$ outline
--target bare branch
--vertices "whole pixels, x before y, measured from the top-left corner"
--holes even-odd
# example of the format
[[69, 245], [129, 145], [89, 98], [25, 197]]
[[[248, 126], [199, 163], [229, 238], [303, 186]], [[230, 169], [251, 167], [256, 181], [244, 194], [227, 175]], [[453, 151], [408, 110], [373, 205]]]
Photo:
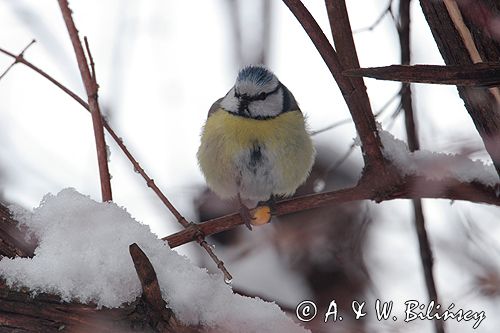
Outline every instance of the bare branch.
[[476, 64], [453, 66], [427, 65], [395, 65], [380, 67], [353, 69], [344, 71], [344, 75], [355, 77], [367, 77], [384, 80], [390, 80], [394, 81], [437, 84], [444, 84], [462, 86], [495, 86], [500, 85], [500, 63], [476, 63]]
[[136, 243], [129, 245], [129, 251], [133, 261], [135, 269], [141, 283], [143, 300], [148, 308], [145, 312], [150, 326], [160, 332], [179, 332], [180, 326], [171, 309], [168, 308], [166, 303], [162, 296], [161, 291], [155, 270], [146, 255]]
[[[479, 203], [485, 203], [500, 206], [500, 197], [495, 189], [478, 183], [464, 183], [455, 179], [429, 180], [425, 177], [415, 176], [408, 176], [398, 183], [387, 183], [382, 185], [376, 180], [366, 177], [363, 182], [352, 188], [323, 193], [319, 193], [297, 197], [276, 203], [275, 216], [280, 216], [334, 204], [360, 200], [371, 200], [377, 202], [398, 199], [429, 198], [436, 198], [454, 200], [462, 200]], [[231, 214], [200, 223], [195, 226], [191, 226], [182, 231], [163, 238], [173, 248], [192, 241], [196, 238], [196, 233], [201, 232], [206, 236], [232, 229], [243, 223], [239, 214]]]
[[[415, 227], [418, 239], [420, 253], [420, 257], [426, 284], [427, 292], [429, 299], [439, 304], [438, 295], [433, 270], [433, 254], [425, 223], [425, 219], [423, 211], [422, 201], [419, 197], [412, 200]], [[415, 121], [412, 99], [411, 88], [410, 83], [403, 83], [401, 91], [401, 105], [405, 115], [405, 124], [408, 141], [408, 146], [411, 152], [420, 149], [417, 127]], [[400, 0], [399, 5], [399, 23], [397, 28], [399, 37], [401, 52], [401, 64], [407, 65], [411, 64], [410, 24], [410, 6], [411, 0]], [[434, 321], [434, 326], [437, 333], [445, 333], [443, 321]]]
[[87, 94], [89, 107], [91, 112], [95, 139], [96, 143], [97, 155], [101, 186], [102, 199], [104, 202], [108, 201], [112, 201], [112, 195], [109, 170], [107, 160], [107, 154], [102, 119], [100, 109], [98, 102], [98, 85], [93, 79], [90, 72], [88, 62], [78, 35], [78, 31], [72, 18], [72, 13], [69, 7], [67, 0], [58, 0], [62, 15], [66, 25], [75, 53], [83, 83]]
[[393, 0], [389, 0], [388, 4], [375, 21], [370, 25], [366, 27], [358, 29], [355, 29], [353, 32], [354, 34], [368, 31], [372, 31], [374, 28], [378, 26], [384, 17], [389, 13], [391, 17], [394, 21], [394, 16], [392, 10], [392, 6]]
[[[462, 14], [463, 9], [461, 2], [454, 3], [460, 5], [448, 8], [449, 1], [442, 1], [420, 0], [420, 4], [443, 59], [447, 65], [469, 65], [478, 61], [487, 62], [498, 62], [500, 45], [497, 40], [492, 40], [488, 34], [482, 33], [483, 27], [472, 21]], [[476, 128], [482, 139], [486, 149], [494, 163], [497, 172], [500, 177], [500, 94], [498, 88], [486, 88], [457, 86], [458, 91]], [[498, 1], [488, 1], [491, 10], [497, 10]]]
[[295, 16], [311, 39], [336, 81], [350, 110], [356, 129], [359, 134], [362, 145], [363, 156], [365, 163], [365, 171], [367, 172], [373, 169], [378, 171], [380, 177], [390, 177], [381, 149], [381, 144], [373, 115], [370, 110], [369, 105], [365, 97], [366, 92], [356, 89], [351, 80], [342, 74], [344, 69], [340, 61], [336, 52], [330, 43], [314, 18], [300, 0], [283, 0], [290, 10]]
[[97, 84], [96, 74], [95, 69], [95, 65], [90, 49], [88, 41], [87, 36], [84, 36], [84, 41], [88, 58], [89, 58], [91, 71], [91, 77], [94, 82], [94, 84]]
[[4, 78], [5, 75], [9, 72], [12, 67], [20, 61], [19, 59], [23, 58], [25, 51], [32, 45], [37, 41], [34, 38], [18, 55], [15, 59], [14, 62], [9, 65], [6, 69], [0, 76], [0, 80]]

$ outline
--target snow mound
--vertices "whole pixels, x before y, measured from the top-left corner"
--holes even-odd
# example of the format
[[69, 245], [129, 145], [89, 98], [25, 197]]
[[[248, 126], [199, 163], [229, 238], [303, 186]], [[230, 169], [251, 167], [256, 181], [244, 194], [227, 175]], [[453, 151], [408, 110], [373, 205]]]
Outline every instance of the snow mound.
[[0, 276], [5, 279], [8, 285], [15, 287], [27, 287], [34, 292], [45, 292], [60, 295], [64, 301], [95, 302], [98, 306], [115, 307], [135, 300], [141, 293], [141, 286], [129, 253], [129, 245], [136, 242], [146, 254], [154, 266], [164, 298], [179, 320], [187, 324], [209, 327], [221, 332], [308, 332], [285, 315], [276, 304], [234, 294], [230, 286], [226, 285], [220, 275], [208, 274], [206, 270], [193, 265], [187, 258], [178, 254], [150, 231], [149, 227], [134, 220], [126, 210], [113, 203], [98, 203], [72, 189], [66, 189], [55, 195], [46, 195], [38, 208], [30, 212], [18, 207], [12, 207], [15, 218], [30, 229], [40, 242], [33, 258], [3, 258], [0, 262]]

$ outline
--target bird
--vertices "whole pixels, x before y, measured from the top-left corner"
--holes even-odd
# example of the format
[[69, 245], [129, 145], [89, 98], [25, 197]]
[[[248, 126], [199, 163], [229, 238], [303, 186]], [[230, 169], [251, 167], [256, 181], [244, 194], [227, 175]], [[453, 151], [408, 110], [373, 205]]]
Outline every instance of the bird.
[[201, 135], [201, 141], [197, 154], [198, 163], [209, 188], [222, 199], [237, 198], [240, 206], [239, 212], [244, 223], [250, 230], [253, 218], [248, 207], [243, 203], [247, 200], [273, 204], [278, 197], [286, 197], [292, 195], [300, 185], [306, 181], [314, 162], [315, 150], [305, 119], [293, 95], [271, 70], [261, 65], [249, 65], [239, 70], [234, 86], [224, 96], [213, 103], [209, 110]]

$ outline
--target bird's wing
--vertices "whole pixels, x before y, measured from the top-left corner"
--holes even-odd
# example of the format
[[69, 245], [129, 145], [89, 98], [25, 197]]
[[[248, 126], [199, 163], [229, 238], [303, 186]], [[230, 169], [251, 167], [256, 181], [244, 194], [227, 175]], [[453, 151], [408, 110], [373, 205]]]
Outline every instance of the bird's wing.
[[281, 84], [283, 91], [283, 108], [282, 113], [290, 111], [296, 111], [301, 112], [300, 108], [293, 95], [287, 87], [281, 83]]
[[213, 103], [208, 112], [207, 118], [208, 118], [216, 111], [220, 108], [220, 102], [221, 102], [223, 98], [219, 98], [218, 100]]

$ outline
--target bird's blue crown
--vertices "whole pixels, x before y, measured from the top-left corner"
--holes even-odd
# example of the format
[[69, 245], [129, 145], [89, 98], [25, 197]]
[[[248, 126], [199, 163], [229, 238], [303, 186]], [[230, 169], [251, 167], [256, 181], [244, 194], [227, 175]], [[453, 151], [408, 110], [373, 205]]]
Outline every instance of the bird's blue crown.
[[265, 68], [266, 67], [250, 65], [240, 70], [237, 77], [237, 81], [244, 81], [253, 83], [259, 86], [263, 86], [270, 82], [274, 78], [274, 74]]

